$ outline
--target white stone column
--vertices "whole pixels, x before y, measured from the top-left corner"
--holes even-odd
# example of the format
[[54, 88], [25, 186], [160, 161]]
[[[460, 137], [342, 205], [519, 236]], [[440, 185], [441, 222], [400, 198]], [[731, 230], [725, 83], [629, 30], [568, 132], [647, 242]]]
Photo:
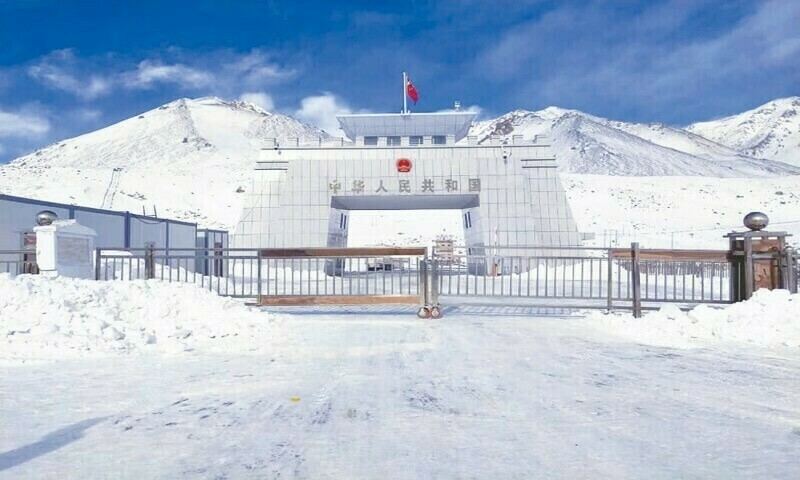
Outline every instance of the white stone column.
[[62, 276], [75, 278], [94, 279], [94, 240], [97, 232], [79, 224], [74, 220], [57, 220], [50, 225], [33, 227], [36, 234], [36, 248], [37, 262], [41, 275], [52, 277]]

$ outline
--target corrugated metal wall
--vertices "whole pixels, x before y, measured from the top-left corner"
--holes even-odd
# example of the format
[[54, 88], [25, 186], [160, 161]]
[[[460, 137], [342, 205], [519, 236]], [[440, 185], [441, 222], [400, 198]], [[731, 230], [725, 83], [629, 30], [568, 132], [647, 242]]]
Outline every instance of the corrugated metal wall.
[[[107, 248], [144, 247], [146, 241], [154, 242], [156, 247], [167, 248], [196, 248], [198, 233], [206, 230], [197, 230], [197, 224], [122, 212], [69, 205], [0, 194], [0, 250], [20, 250], [22, 234], [32, 230], [35, 225], [35, 215], [42, 210], [50, 210], [56, 213], [61, 220], [73, 218], [83, 225], [93, 229], [97, 232], [96, 246]], [[225, 238], [225, 247], [227, 247], [227, 232], [219, 231], [208, 231]], [[213, 239], [210, 246], [214, 246]]]

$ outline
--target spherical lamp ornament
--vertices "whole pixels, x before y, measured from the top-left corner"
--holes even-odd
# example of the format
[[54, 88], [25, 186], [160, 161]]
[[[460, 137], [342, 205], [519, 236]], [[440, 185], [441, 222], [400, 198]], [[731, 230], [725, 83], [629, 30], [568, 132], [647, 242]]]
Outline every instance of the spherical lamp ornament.
[[53, 212], [48, 210], [40, 211], [36, 216], [36, 223], [40, 226], [44, 226], [51, 225], [54, 221], [58, 220], [57, 214]]
[[768, 216], [761, 212], [751, 212], [745, 216], [743, 222], [746, 227], [751, 230], [756, 231], [762, 230], [768, 226], [769, 220]]

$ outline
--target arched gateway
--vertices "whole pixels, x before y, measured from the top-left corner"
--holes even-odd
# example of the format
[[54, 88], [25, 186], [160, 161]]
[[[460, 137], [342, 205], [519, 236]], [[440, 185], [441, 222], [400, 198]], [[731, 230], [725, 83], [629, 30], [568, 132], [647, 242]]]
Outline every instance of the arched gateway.
[[476, 113], [459, 111], [446, 113], [416, 113], [345, 115], [337, 117], [349, 140], [321, 140], [313, 145], [302, 144], [295, 140], [275, 142], [274, 148], [263, 150], [255, 168], [254, 181], [233, 239], [235, 247], [257, 248], [347, 246], [350, 210], [420, 210], [420, 221], [425, 222], [424, 209], [461, 209], [467, 246], [578, 246], [581, 239], [561, 184], [550, 145], [540, 141], [524, 143], [520, 135], [503, 145], [497, 137], [481, 144], [467, 134]]

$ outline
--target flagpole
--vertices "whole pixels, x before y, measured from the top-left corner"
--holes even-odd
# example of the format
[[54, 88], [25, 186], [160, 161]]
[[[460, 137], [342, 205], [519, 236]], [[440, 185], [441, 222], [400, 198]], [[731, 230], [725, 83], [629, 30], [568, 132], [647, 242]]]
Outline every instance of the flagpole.
[[407, 104], [407, 73], [403, 71], [403, 113], [406, 114], [408, 113]]

